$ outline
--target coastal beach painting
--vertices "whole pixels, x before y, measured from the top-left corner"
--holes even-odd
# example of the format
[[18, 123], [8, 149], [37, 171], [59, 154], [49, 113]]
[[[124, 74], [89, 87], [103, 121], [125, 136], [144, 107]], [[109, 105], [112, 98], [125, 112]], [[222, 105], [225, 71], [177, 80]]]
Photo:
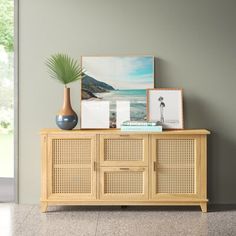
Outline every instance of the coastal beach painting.
[[[119, 128], [122, 122], [128, 120], [147, 120], [146, 103], [146, 89], [153, 88], [154, 86], [154, 56], [124, 56], [120, 57], [106, 56], [82, 56], [82, 66], [85, 71], [85, 75], [82, 80], [81, 89], [81, 128], [115, 128]], [[109, 102], [109, 115], [104, 113], [104, 117], [109, 116], [109, 120], [106, 123], [97, 121], [97, 123], [92, 121], [93, 127], [91, 125], [90, 118], [96, 121], [96, 117], [92, 116], [93, 112], [92, 110], [94, 106], [93, 102], [105, 101]], [[105, 108], [100, 111], [108, 111]], [[91, 113], [89, 111], [91, 106]]]

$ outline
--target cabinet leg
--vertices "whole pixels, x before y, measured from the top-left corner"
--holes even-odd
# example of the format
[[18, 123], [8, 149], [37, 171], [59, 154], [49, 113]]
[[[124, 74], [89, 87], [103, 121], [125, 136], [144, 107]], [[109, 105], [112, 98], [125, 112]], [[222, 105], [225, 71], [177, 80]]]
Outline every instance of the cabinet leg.
[[202, 212], [206, 213], [207, 211], [207, 203], [200, 203], [200, 205]]
[[42, 213], [43, 213], [47, 212], [48, 204], [44, 202], [41, 202], [40, 209]]

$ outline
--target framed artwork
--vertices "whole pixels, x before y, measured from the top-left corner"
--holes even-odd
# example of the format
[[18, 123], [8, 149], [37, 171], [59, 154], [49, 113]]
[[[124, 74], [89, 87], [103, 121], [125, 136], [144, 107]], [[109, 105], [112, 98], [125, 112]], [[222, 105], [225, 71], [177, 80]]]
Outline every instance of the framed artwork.
[[183, 129], [183, 102], [182, 89], [161, 88], [159, 89], [148, 89], [147, 92], [147, 106], [148, 120], [152, 120], [159, 121], [161, 125], [162, 125], [164, 129]]
[[81, 128], [89, 129], [98, 128], [120, 128], [121, 123], [128, 120], [147, 120], [146, 95], [146, 89], [154, 88], [154, 56], [83, 56], [81, 64], [85, 71], [85, 76], [82, 80], [81, 85]]

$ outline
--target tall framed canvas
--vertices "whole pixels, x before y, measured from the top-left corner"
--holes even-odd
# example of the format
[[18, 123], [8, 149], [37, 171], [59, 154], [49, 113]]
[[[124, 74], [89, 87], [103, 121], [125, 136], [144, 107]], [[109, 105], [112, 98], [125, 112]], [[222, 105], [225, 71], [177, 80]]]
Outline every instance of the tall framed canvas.
[[119, 128], [122, 122], [128, 120], [147, 120], [146, 103], [146, 89], [154, 88], [154, 56], [149, 56], [82, 56], [82, 65], [85, 71], [85, 75], [81, 83], [81, 128]]
[[164, 129], [183, 129], [183, 102], [182, 89], [166, 88], [160, 88], [156, 89], [148, 89], [147, 92], [147, 106], [148, 120], [152, 120], [159, 121], [161, 125], [162, 125]]

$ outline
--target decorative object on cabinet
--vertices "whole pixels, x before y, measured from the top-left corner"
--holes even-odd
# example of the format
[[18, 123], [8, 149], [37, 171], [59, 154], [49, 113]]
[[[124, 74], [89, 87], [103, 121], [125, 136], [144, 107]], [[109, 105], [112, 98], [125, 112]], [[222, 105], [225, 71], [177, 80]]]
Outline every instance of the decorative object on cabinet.
[[121, 131], [128, 132], [132, 132], [130, 131], [137, 132], [139, 131], [144, 132], [162, 132], [162, 126], [123, 126], [122, 124], [121, 129]]
[[146, 132], [144, 131], [153, 132], [162, 132], [162, 127], [163, 126], [159, 125], [159, 122], [149, 121], [144, 120], [142, 121], [126, 121], [122, 123], [121, 127], [121, 131], [135, 131], [133, 132], [141, 131]]
[[147, 106], [148, 112], [147, 110], [149, 120], [158, 120], [163, 127], [163, 129], [183, 129], [183, 104], [182, 89], [168, 88], [160, 88], [156, 89], [148, 89], [147, 92]]
[[59, 54], [52, 55], [48, 60], [47, 58], [46, 64], [49, 70], [49, 73], [50, 77], [56, 80], [65, 85], [64, 92], [64, 99], [63, 106], [59, 113], [56, 116], [56, 123], [58, 127], [64, 130], [71, 130], [76, 126], [78, 122], [78, 118], [77, 115], [73, 109], [72, 110], [70, 99], [70, 88], [67, 87], [67, 84], [74, 82], [81, 79], [83, 76], [84, 71], [83, 70], [80, 66], [77, 61], [71, 58], [67, 55], [58, 53]]
[[124, 133], [118, 130], [84, 130], [64, 131], [48, 129], [41, 130], [41, 145], [42, 156], [41, 179], [41, 212], [47, 211], [48, 206], [55, 205], [196, 205], [200, 206], [203, 212], [207, 212], [207, 136], [210, 132], [206, 130], [188, 130], [168, 131], [153, 133], [143, 132], [131, 133]]
[[[82, 90], [81, 95], [81, 128], [86, 128], [90, 129], [95, 128], [120, 128], [121, 123], [126, 120], [141, 120], [146, 119], [146, 88], [154, 88], [154, 56], [149, 56], [82, 56], [82, 62], [83, 68], [87, 71], [81, 85]], [[100, 118], [94, 120], [94, 114]]]

